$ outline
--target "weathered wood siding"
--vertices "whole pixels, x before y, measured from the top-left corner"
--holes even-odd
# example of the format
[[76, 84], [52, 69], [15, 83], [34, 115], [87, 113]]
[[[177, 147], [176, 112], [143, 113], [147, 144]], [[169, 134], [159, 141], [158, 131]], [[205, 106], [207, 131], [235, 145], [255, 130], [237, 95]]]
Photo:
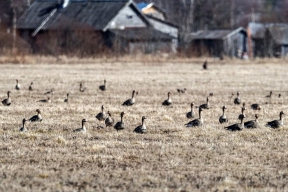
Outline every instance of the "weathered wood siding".
[[153, 53], [162, 52], [162, 53], [173, 52], [172, 42], [168, 41], [166, 42], [160, 41], [162, 42], [129, 42], [129, 50], [130, 54], [141, 53], [149, 54]]
[[178, 30], [177, 28], [172, 26], [156, 20], [151, 18], [148, 18], [149, 22], [154, 26], [154, 28], [164, 33], [170, 34], [172, 36], [176, 38], [178, 38]]
[[238, 56], [238, 52], [240, 52], [242, 53], [247, 51], [247, 45], [246, 41], [247, 39], [245, 34], [241, 32], [237, 33], [224, 39], [224, 54], [231, 57], [236, 57]]
[[281, 49], [281, 57], [283, 58], [287, 56], [288, 56], [288, 45], [284, 46], [282, 46]]
[[146, 24], [134, 10], [130, 7], [124, 7], [118, 14], [110, 23], [108, 27], [110, 29], [121, 29], [135, 27], [144, 27], [148, 26]]

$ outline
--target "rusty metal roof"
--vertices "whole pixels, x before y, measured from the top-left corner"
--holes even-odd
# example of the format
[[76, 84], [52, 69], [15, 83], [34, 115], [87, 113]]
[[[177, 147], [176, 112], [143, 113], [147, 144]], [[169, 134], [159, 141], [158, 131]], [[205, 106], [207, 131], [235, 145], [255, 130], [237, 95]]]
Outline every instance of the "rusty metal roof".
[[103, 30], [107, 25], [118, 13], [129, 1], [129, 0], [70, 0], [70, 2], [66, 8], [61, 7], [57, 0], [35, 0], [29, 8], [25, 12], [20, 18], [17, 23], [17, 29], [36, 29], [42, 24], [44, 20], [48, 18], [52, 11], [56, 9], [56, 12], [49, 18], [45, 24], [41, 29], [47, 29], [63, 27], [68, 25], [81, 26], [85, 26], [90, 27], [97, 30]]

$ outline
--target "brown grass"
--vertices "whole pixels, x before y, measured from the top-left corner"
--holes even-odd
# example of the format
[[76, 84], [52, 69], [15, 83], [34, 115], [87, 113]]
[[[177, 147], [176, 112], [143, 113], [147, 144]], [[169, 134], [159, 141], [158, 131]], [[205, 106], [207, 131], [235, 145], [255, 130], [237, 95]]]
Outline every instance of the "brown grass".
[[[135, 62], [95, 60], [95, 64], [52, 64], [34, 65], [37, 64], [16, 65], [6, 64], [0, 65], [0, 100], [6, 98], [6, 92], [11, 89], [13, 104], [9, 107], [0, 106], [0, 191], [7, 191], [138, 191], [288, 191], [287, 179], [288, 175], [287, 150], [288, 130], [286, 126], [278, 130], [272, 130], [263, 125], [269, 120], [277, 119], [280, 111], [287, 112], [288, 104], [287, 98], [288, 82], [287, 74], [288, 66], [284, 64], [270, 64], [259, 61], [247, 62], [244, 66], [235, 60], [226, 61], [221, 63], [211, 60], [208, 71], [202, 71], [201, 61], [165, 62]], [[230, 124], [238, 122], [237, 118], [240, 111], [240, 106], [235, 106], [229, 96], [239, 90], [241, 97], [248, 105], [257, 102], [263, 104], [263, 110], [259, 112], [262, 128], [232, 133], [224, 130], [224, 126], [218, 123], [218, 119], [221, 114], [221, 106], [226, 105]], [[184, 124], [189, 121], [184, 117], [192, 100], [197, 105], [204, 103], [206, 95], [211, 91], [215, 94], [211, 100], [212, 109], [204, 111], [205, 125], [201, 128], [185, 128]], [[94, 118], [103, 103], [111, 111], [114, 119], [118, 122], [120, 111], [126, 111], [124, 118], [126, 129], [118, 132], [111, 128], [98, 130], [97, 125], [104, 125]], [[28, 123], [29, 133], [18, 133], [22, 119], [32, 117], [38, 107], [43, 111], [43, 123]], [[148, 133], [143, 135], [133, 133], [134, 128], [139, 125], [143, 114], [147, 117]], [[122, 102], [129, 98], [133, 89], [139, 90], [135, 105], [131, 107], [121, 107]], [[88, 131], [86, 135], [72, 133], [73, 129], [79, 128], [83, 118], [88, 119]], [[52, 88], [56, 89], [51, 104], [43, 104], [36, 101], [46, 98], [43, 93]], [[168, 91], [172, 91], [173, 107], [161, 107], [162, 101], [166, 98]], [[283, 95], [282, 99], [274, 98], [270, 101], [265, 98], [270, 90]], [[106, 93], [100, 92], [98, 86], [103, 83], [106, 77], [108, 89]], [[29, 95], [28, 88], [30, 81], [34, 82], [35, 91]], [[83, 93], [78, 92], [80, 80], [88, 90]], [[16, 77], [22, 86], [21, 92], [14, 89]], [[67, 92], [71, 94], [70, 103], [66, 105], [63, 101]], [[249, 108], [246, 114], [248, 120], [253, 119], [254, 112]], [[187, 88], [187, 93], [181, 95], [176, 92], [176, 88]]]

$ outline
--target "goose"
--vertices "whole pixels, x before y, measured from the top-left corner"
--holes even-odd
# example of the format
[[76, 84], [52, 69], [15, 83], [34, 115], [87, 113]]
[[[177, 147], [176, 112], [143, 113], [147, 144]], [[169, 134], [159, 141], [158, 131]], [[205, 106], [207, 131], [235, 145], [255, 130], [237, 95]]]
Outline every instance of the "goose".
[[28, 89], [29, 91], [33, 91], [33, 86], [32, 88], [33, 83], [32, 81]]
[[278, 98], [281, 98], [281, 93], [279, 93], [278, 96]]
[[16, 79], [16, 83], [15, 88], [16, 90], [20, 90], [20, 83], [19, 85], [18, 79]]
[[282, 110], [279, 115], [280, 117], [280, 119], [279, 120], [275, 120], [268, 122], [267, 122], [266, 126], [270, 127], [276, 129], [274, 128], [279, 128], [283, 126], [284, 124], [283, 119], [284, 121], [284, 116], [283, 118], [284, 113]]
[[65, 100], [64, 98], [64, 102], [68, 103], [69, 101], [69, 93], [67, 93], [66, 97], [67, 96]]
[[266, 98], [272, 98], [272, 96], [273, 92], [271, 90], [269, 94], [269, 95], [266, 96]]
[[73, 130], [73, 132], [81, 132], [86, 133], [87, 130], [85, 124], [87, 122], [86, 119], [82, 119], [82, 127], [77, 129]]
[[206, 70], [208, 69], [208, 63], [206, 59], [205, 62], [203, 64], [203, 69]]
[[106, 127], [110, 127], [113, 126], [114, 122], [114, 120], [111, 116], [110, 111], [107, 112], [108, 116], [105, 120], [105, 123]]
[[132, 106], [135, 102], [135, 97], [134, 99], [135, 92], [137, 94], [139, 93], [135, 91], [137, 90], [133, 90], [132, 93], [132, 98], [129, 99], [125, 101], [122, 105], [125, 106]]
[[215, 93], [211, 92], [209, 94], [210, 97], [214, 96], [214, 94]]
[[96, 115], [96, 118], [100, 121], [104, 121], [106, 119], [106, 115], [104, 111], [104, 105], [102, 105], [101, 108], [101, 112]]
[[252, 104], [251, 107], [253, 110], [261, 110], [261, 106], [259, 104], [255, 103], [256, 104]]
[[168, 106], [172, 104], [172, 101], [170, 97], [171, 93], [172, 92], [168, 92], [168, 97], [163, 103], [162, 101], [162, 105]]
[[25, 118], [22, 120], [22, 126], [19, 131], [20, 132], [27, 132], [28, 131], [25, 125], [27, 121]]
[[99, 88], [101, 91], [105, 91], [106, 89], [106, 80], [104, 78], [104, 84], [99, 86]]
[[240, 121], [242, 121], [238, 124], [234, 124], [224, 128], [227, 130], [232, 131], [241, 131], [244, 127], [244, 118], [246, 118], [246, 116], [244, 115], [242, 116], [241, 117]]
[[201, 115], [201, 113], [203, 110], [200, 106], [199, 109], [199, 118], [197, 119], [195, 119], [191, 121], [184, 125], [187, 127], [193, 127], [202, 126], [203, 124], [203, 119]]
[[142, 133], [142, 134], [147, 132], [146, 126], [144, 120], [145, 122], [146, 117], [144, 115], [142, 118], [142, 124], [135, 128], [134, 131], [134, 132], [138, 133]]
[[114, 126], [114, 127], [117, 131], [122, 130], [126, 127], [125, 126], [123, 122], [123, 117], [125, 113], [126, 112], [121, 112], [120, 117], [121, 117], [121, 121], [117, 122]]
[[81, 81], [80, 83], [79, 87], [80, 85], [79, 90], [80, 92], [84, 92], [86, 89], [86, 87], [83, 87], [83, 83]]
[[8, 91], [7, 93], [7, 97], [9, 98], [4, 99], [2, 102], [3, 105], [6, 106], [10, 106], [11, 102], [10, 93], [12, 92]]
[[191, 119], [195, 117], [194, 107], [194, 103], [192, 101], [191, 106], [191, 111], [186, 114], [186, 117], [189, 119]]
[[224, 106], [222, 107], [223, 113], [221, 117], [220, 115], [219, 121], [221, 124], [224, 123], [228, 122], [228, 119], [226, 115], [225, 114], [225, 109], [227, 109], [226, 106]]
[[53, 94], [53, 89], [50, 90], [44, 93], [44, 95], [51, 94]]
[[177, 89], [177, 92], [180, 93], [185, 93], [186, 92], [186, 88], [182, 89]]
[[38, 101], [38, 102], [47, 103], [51, 103], [51, 101], [50, 97], [47, 97], [47, 99], [43, 99]]
[[240, 121], [242, 117], [245, 116], [244, 111], [246, 110], [245, 103], [243, 103], [243, 105], [241, 109], [241, 113], [238, 117], [238, 118]]
[[209, 109], [210, 107], [209, 101], [209, 97], [206, 98], [206, 103], [199, 106], [200, 108], [205, 109]]
[[234, 104], [238, 104], [237, 105], [241, 104], [241, 99], [239, 97], [240, 93], [238, 92], [237, 91], [237, 96], [234, 100]]
[[255, 120], [248, 121], [244, 123], [244, 127], [247, 128], [258, 128], [259, 126], [258, 120], [258, 116], [259, 115], [255, 114]]
[[41, 122], [42, 120], [41, 112], [40, 109], [36, 109], [37, 114], [33, 116], [28, 120], [31, 122], [37, 122], [37, 121]]

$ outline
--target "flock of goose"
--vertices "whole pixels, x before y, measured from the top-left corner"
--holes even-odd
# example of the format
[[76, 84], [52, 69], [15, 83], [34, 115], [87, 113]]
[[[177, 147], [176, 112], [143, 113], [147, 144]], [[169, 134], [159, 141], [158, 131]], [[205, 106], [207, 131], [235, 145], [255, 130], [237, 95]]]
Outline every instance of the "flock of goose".
[[[242, 103], [240, 98], [240, 94], [238, 91], [235, 99], [234, 97], [234, 104], [238, 105], [242, 104], [241, 113], [238, 118], [240, 121], [240, 123], [233, 124], [225, 127], [226, 130], [233, 131], [240, 131], [246, 128], [259, 128], [259, 124], [258, 120], [259, 116], [255, 113], [255, 120], [244, 122], [244, 120], [246, 117], [245, 113], [246, 108], [245, 103]], [[192, 101], [191, 106], [191, 110], [186, 115], [187, 118], [192, 120], [185, 124], [186, 127], [198, 127], [204, 125], [204, 120], [202, 116], [203, 110], [210, 110], [209, 97], [213, 97], [213, 93], [210, 93], [206, 99], [206, 103], [196, 106]], [[120, 121], [114, 124], [114, 121], [109, 110], [106, 115], [105, 106], [101, 105], [101, 112], [96, 115], [96, 119], [100, 121], [105, 123], [106, 127], [114, 127], [117, 131], [125, 129], [125, 125], [123, 119], [125, 112], [121, 112], [120, 117]], [[24, 132], [29, 131], [26, 127], [26, 122], [41, 122], [42, 118], [40, 109], [36, 109], [37, 114], [28, 119], [28, 120], [24, 118], [22, 121], [22, 126], [19, 131]], [[282, 110], [279, 115], [279, 119], [267, 122], [266, 126], [273, 128], [279, 128], [283, 126], [284, 113]], [[139, 133], [146, 133], [147, 131], [145, 123], [146, 116], [143, 116], [141, 125], [140, 125], [134, 129], [134, 132]], [[132, 106], [135, 102], [135, 96], [139, 93], [133, 89], [131, 98], [123, 102], [122, 106]], [[226, 108], [228, 107], [224, 106], [222, 108], [223, 114], [219, 118], [219, 123], [222, 124], [228, 123], [228, 118], [225, 113]], [[9, 90], [7, 93], [7, 98], [2, 101], [3, 106], [10, 106], [12, 102], [10, 95], [11, 93]], [[168, 92], [168, 98], [162, 102], [162, 106], [171, 106], [173, 103], [171, 97], [171, 92]], [[81, 132], [85, 133], [87, 130], [85, 125], [87, 121], [86, 119], [82, 119], [82, 127], [74, 130], [74, 132]], [[254, 110], [261, 110], [261, 106], [257, 103], [255, 103], [250, 106]], [[104, 80], [104, 84], [99, 86], [100, 91], [106, 91], [106, 80]], [[82, 92], [86, 91], [86, 87], [83, 87], [83, 83], [81, 81], [80, 84], [79, 91]], [[39, 100], [39, 102], [51, 103], [50, 97], [47, 97], [47, 99]], [[15, 88], [16, 90], [20, 90], [20, 84], [17, 78]], [[69, 103], [69, 92], [63, 102]], [[29, 91], [33, 91], [33, 83], [32, 81], [28, 89]], [[186, 89], [176, 89], [180, 93], [185, 93]], [[43, 94], [47, 95], [53, 93], [53, 89]], [[196, 114], [194, 108], [198, 109], [198, 118], [195, 118]], [[265, 96], [268, 98], [272, 98], [272, 90], [269, 95]], [[281, 97], [280, 93], [277, 97]], [[234, 95], [232, 94], [231, 99]]]

